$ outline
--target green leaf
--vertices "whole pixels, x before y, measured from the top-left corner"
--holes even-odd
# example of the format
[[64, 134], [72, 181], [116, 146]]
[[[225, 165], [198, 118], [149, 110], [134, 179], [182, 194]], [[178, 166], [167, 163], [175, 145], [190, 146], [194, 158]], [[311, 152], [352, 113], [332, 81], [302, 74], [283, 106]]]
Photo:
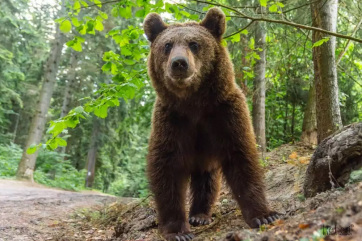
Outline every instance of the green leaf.
[[61, 22], [60, 26], [60, 30], [65, 33], [67, 33], [71, 30], [71, 26], [72, 26], [70, 21], [68, 20], [63, 20], [65, 21]]
[[66, 17], [63, 17], [59, 18], [53, 21], [57, 22], [55, 23], [60, 23], [64, 21], [65, 19], [66, 21]]
[[94, 0], [94, 4], [96, 4], [100, 9], [102, 6], [102, 2], [99, 0]]
[[277, 12], [278, 10], [278, 8], [276, 4], [274, 4], [270, 6], [269, 9], [270, 12]]
[[102, 118], [106, 118], [107, 116], [107, 114], [108, 106], [103, 104], [103, 105], [94, 109], [94, 114], [97, 116]]
[[79, 1], [75, 1], [73, 7], [74, 10], [80, 10], [81, 6]]
[[246, 35], [248, 34], [248, 30], [246, 29], [245, 29], [241, 31], [241, 34]]
[[112, 7], [111, 13], [113, 17], [118, 17], [119, 13], [118, 8], [119, 10], [118, 6], [113, 8]]
[[121, 49], [121, 54], [125, 56], [131, 56], [132, 54], [131, 50], [127, 49], [129, 48], [124, 47], [122, 48]]
[[74, 128], [76, 127], [79, 122], [80, 121], [76, 118], [74, 119], [73, 117], [72, 119], [68, 119], [66, 122], [67, 127]]
[[88, 5], [85, 1], [81, 1], [81, 3], [84, 7], [88, 7]]
[[329, 41], [330, 37], [325, 37], [321, 39], [313, 44], [312, 48], [320, 46], [324, 43]]
[[136, 11], [135, 16], [138, 17], [143, 18], [145, 15], [145, 10], [143, 9]]
[[76, 17], [72, 17], [71, 19], [73, 24], [75, 27], [79, 27], [81, 24]]
[[128, 7], [124, 8], [119, 8], [119, 12], [120, 16], [127, 19], [132, 17], [132, 9], [131, 7]]
[[255, 48], [255, 42], [254, 38], [251, 38], [249, 44], [249, 48], [252, 50], [256, 49]]
[[238, 34], [234, 34], [234, 35], [230, 37], [231, 42], [235, 43], [236, 42], [240, 42], [240, 33], [236, 33]]
[[57, 148], [58, 147], [58, 143], [56, 142], [55, 138], [53, 138], [51, 139], [46, 142], [47, 148], [53, 150]]
[[185, 11], [180, 11], [181, 14], [188, 18], [192, 15], [191, 14]]
[[103, 72], [107, 72], [111, 70], [111, 67], [112, 63], [110, 62], [108, 62], [102, 66], [102, 70]]
[[284, 7], [284, 4], [280, 2], [276, 2], [277, 5], [282, 8]]
[[80, 52], [82, 51], [82, 47], [81, 43], [85, 41], [84, 38], [77, 36], [76, 35], [74, 39], [67, 42], [66, 45], [73, 48], [76, 51]]
[[37, 151], [38, 147], [38, 145], [32, 145], [27, 149], [26, 153], [27, 151], [27, 154], [33, 154]]
[[132, 30], [129, 35], [130, 37], [130, 39], [138, 39], [139, 38], [139, 34], [138, 34], [137, 30]]
[[157, 0], [155, 6], [156, 7], [163, 7], [164, 3], [163, 4], [163, 0]]
[[268, 0], [259, 0], [260, 4], [262, 7], [266, 7], [267, 5]]
[[80, 114], [84, 112], [84, 110], [82, 106], [79, 106], [73, 109], [75, 113]]
[[125, 64], [129, 65], [133, 65], [137, 62], [135, 60], [127, 59], [125, 59], [124, 62]]
[[87, 27], [86, 31], [88, 34], [92, 34], [95, 35], [94, 24], [94, 20], [91, 20], [87, 21], [87, 25], [86, 23]]
[[101, 21], [97, 20], [95, 22], [95, 29], [98, 31], [103, 31], [104, 27]]
[[81, 35], [85, 35], [86, 33], [87, 28], [86, 24], [84, 24], [80, 25], [78, 28], [77, 26], [77, 30]]
[[117, 74], [118, 70], [117, 65], [113, 63], [111, 63], [111, 71], [112, 75], [113, 75]]
[[98, 11], [98, 14], [104, 19], [108, 19], [108, 15], [105, 13], [101, 11]]
[[56, 141], [59, 146], [66, 146], [67, 144], [67, 142], [63, 139], [59, 137], [58, 138], [57, 136]]

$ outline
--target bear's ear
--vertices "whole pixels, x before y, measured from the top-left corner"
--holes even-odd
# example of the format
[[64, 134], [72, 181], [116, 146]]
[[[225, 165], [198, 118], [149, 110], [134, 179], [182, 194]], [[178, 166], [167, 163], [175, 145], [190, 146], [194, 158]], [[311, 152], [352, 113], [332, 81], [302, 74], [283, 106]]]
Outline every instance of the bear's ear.
[[151, 42], [153, 42], [160, 33], [167, 28], [167, 26], [162, 20], [160, 16], [156, 13], [151, 13], [146, 16], [146, 17], [143, 24], [144, 31], [146, 35], [148, 40]]
[[226, 26], [225, 19], [225, 15], [221, 9], [216, 7], [212, 7], [214, 8], [210, 8], [205, 17], [200, 23], [200, 25], [206, 28], [215, 38], [220, 39], [223, 34], [224, 34]]

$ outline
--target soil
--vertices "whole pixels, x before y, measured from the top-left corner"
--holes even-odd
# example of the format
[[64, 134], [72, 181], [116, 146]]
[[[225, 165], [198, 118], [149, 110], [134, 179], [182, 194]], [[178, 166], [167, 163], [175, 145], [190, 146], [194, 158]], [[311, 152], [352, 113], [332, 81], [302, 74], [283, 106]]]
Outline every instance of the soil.
[[112, 202], [118, 201], [123, 203], [131, 201], [133, 199], [120, 199], [113, 196], [103, 194], [90, 191], [80, 193], [54, 189], [50, 188], [34, 183], [23, 182], [12, 180], [0, 180], [0, 240], [18, 241], [29, 240], [54, 240], [55, 233], [58, 231], [53, 228], [61, 222], [65, 222], [68, 218], [69, 214], [80, 208], [90, 208], [95, 205], [106, 205]]
[[[362, 182], [352, 183], [318, 194], [314, 197], [305, 199], [302, 190], [305, 173], [311, 156], [314, 150], [302, 145], [284, 145], [266, 154], [263, 163], [267, 187], [267, 195], [271, 208], [285, 215], [273, 224], [267, 225], [260, 229], [250, 229], [243, 220], [241, 213], [228, 188], [224, 185], [213, 211], [213, 222], [209, 225], [192, 228], [196, 241], [201, 240], [298, 240], [302, 241], [313, 240], [362, 240]], [[1, 210], [0, 239], [9, 240], [148, 240], [163, 240], [157, 229], [157, 223], [155, 207], [152, 196], [142, 199], [118, 199], [114, 197], [97, 194], [76, 193], [21, 185], [20, 190], [16, 190], [15, 184], [2, 185], [0, 180], [0, 204]], [[3, 186], [7, 186], [11, 190], [3, 191]]]

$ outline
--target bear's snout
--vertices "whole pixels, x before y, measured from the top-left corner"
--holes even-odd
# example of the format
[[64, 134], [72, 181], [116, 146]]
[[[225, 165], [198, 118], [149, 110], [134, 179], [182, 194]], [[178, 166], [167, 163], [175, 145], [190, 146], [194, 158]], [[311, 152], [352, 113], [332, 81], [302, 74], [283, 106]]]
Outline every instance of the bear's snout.
[[184, 45], [175, 45], [170, 53], [168, 61], [168, 76], [173, 80], [174, 84], [181, 85], [189, 85], [190, 78], [193, 74], [195, 70], [194, 69], [194, 62], [192, 54]]
[[172, 72], [177, 75], [183, 75], [181, 74], [188, 70], [189, 66], [189, 62], [187, 58], [183, 56], [177, 56], [173, 58], [172, 57], [171, 64]]

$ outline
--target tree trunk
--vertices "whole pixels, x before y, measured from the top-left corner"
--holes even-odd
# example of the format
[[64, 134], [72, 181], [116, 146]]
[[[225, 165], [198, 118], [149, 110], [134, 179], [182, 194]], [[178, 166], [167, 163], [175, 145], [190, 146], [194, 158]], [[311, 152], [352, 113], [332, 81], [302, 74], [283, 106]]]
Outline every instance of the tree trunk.
[[308, 100], [306, 108], [304, 114], [302, 131], [301, 140], [304, 144], [312, 146], [313, 145], [317, 145], [318, 142], [317, 137], [317, 124], [316, 117], [315, 88], [313, 83], [310, 87]]
[[[78, 53], [74, 51], [72, 51], [70, 61], [70, 66], [69, 70], [67, 74], [67, 80], [64, 92], [64, 96], [63, 101], [60, 118], [62, 118], [67, 115], [70, 109], [70, 106], [72, 97], [72, 93], [76, 79], [76, 70], [78, 58]], [[66, 146], [62, 147], [61, 148], [61, 153], [64, 154], [66, 150]]]
[[248, 46], [248, 41], [247, 37], [241, 37], [241, 39], [240, 43], [243, 48], [242, 47], [241, 56], [241, 66], [240, 81], [240, 85], [244, 91], [244, 95], [248, 95], [247, 83], [247, 79], [244, 73], [244, 67], [248, 66], [248, 62], [246, 58], [247, 55], [249, 51]]
[[[318, 143], [342, 127], [341, 115], [339, 106], [337, 74], [335, 60], [335, 52], [336, 38], [333, 36], [328, 36], [330, 40], [319, 46], [313, 48], [314, 74], [314, 80], [316, 95], [316, 111], [317, 121]], [[313, 26], [335, 32], [336, 30], [337, 20], [338, 0], [321, 0], [312, 2], [311, 6]], [[325, 34], [315, 31], [313, 33], [313, 42], [316, 42], [326, 36]]]
[[37, 152], [33, 154], [27, 154], [27, 150], [31, 145], [40, 143], [43, 133], [46, 122], [47, 114], [53, 92], [54, 87], [56, 80], [56, 74], [58, 69], [60, 57], [62, 52], [61, 51], [64, 43], [63, 36], [58, 27], [56, 27], [56, 32], [54, 37], [54, 41], [52, 45], [50, 55], [47, 60], [45, 67], [42, 86], [39, 100], [37, 106], [35, 115], [32, 119], [32, 121], [24, 150], [20, 162], [18, 166], [17, 174], [17, 178], [27, 180], [33, 181], [33, 172], [34, 172], [37, 155]]
[[91, 140], [88, 152], [87, 163], [87, 174], [85, 182], [85, 187], [92, 187], [93, 185], [94, 180], [95, 176], [95, 167], [97, 155], [98, 143], [98, 137], [100, 130], [100, 125], [99, 121], [95, 116], [93, 119], [93, 126], [92, 131]]
[[61, 113], [60, 119], [61, 118], [67, 115], [70, 109], [70, 105], [72, 96], [72, 92], [76, 78], [76, 70], [78, 58], [78, 53], [74, 51], [72, 51], [70, 61], [70, 66], [69, 70], [67, 74], [67, 81], [64, 92], [64, 96]]
[[285, 111], [284, 125], [283, 129], [284, 135], [284, 141], [289, 141], [288, 134], [288, 118], [289, 120], [288, 111], [288, 91], [286, 91], [286, 95], [284, 99], [285, 101], [285, 107], [284, 105], [285, 110], [284, 113]]
[[256, 136], [257, 142], [260, 147], [259, 150], [264, 154], [266, 150], [265, 125], [265, 83], [266, 53], [265, 46], [266, 40], [266, 36], [265, 23], [258, 22], [254, 25], [256, 26], [255, 41], [255, 49], [261, 48], [263, 50], [259, 52], [260, 60], [256, 60], [254, 68], [254, 76], [253, 103], [252, 113], [253, 121], [253, 125]]
[[295, 140], [294, 137], [295, 121], [295, 111], [296, 105], [294, 101], [293, 100], [292, 107], [292, 112], [291, 127], [291, 134], [292, 142], [293, 144]]
[[361, 168], [362, 164], [362, 123], [356, 123], [345, 127], [340, 131], [330, 136], [322, 141], [314, 153], [308, 166], [304, 184], [304, 193], [307, 198], [315, 195], [320, 192], [326, 191], [332, 187], [337, 187], [345, 185], [349, 179], [351, 171]]

